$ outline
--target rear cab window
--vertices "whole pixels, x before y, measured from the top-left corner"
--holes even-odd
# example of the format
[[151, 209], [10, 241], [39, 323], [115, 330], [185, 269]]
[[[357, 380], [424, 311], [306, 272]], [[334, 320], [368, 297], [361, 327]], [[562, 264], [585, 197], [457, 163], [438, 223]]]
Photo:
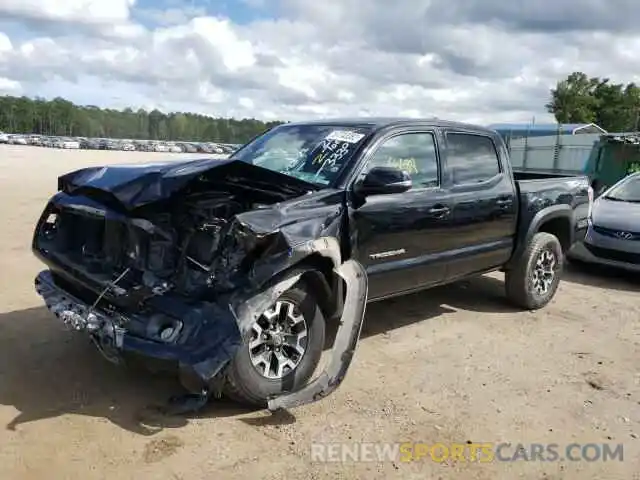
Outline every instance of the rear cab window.
[[471, 185], [486, 182], [498, 176], [502, 171], [500, 160], [494, 141], [490, 136], [471, 133], [446, 132], [447, 152], [447, 166], [453, 185]]

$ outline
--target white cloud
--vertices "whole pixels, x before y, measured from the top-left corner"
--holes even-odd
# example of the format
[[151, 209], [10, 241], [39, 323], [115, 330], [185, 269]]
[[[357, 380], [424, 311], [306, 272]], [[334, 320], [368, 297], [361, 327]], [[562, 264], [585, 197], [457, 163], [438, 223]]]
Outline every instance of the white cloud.
[[6, 78], [0, 77], [0, 93], [7, 95], [15, 95], [21, 93], [22, 89], [20, 83], [10, 79]]
[[207, 58], [215, 62], [221, 62], [228, 70], [233, 71], [252, 66], [256, 60], [251, 42], [240, 38], [228, 20], [209, 17], [199, 17], [193, 19], [184, 25], [163, 29], [159, 29], [153, 33], [154, 40], [162, 48], [163, 42], [168, 49], [179, 55], [178, 49], [183, 48], [189, 53], [193, 53], [203, 60]]
[[[568, 0], [541, 0], [535, 13], [493, 0], [403, 0], [394, 2], [350, 0], [326, 0], [320, 3], [303, 0], [279, 0], [278, 18], [236, 23], [211, 9], [214, 2], [176, 0], [164, 9], [137, 9], [134, 0], [0, 0], [0, 14], [9, 19], [11, 36], [0, 33], [0, 77], [5, 85], [19, 86], [28, 95], [60, 95], [79, 102], [103, 105], [190, 110], [220, 116], [296, 119], [321, 116], [380, 115], [433, 116], [486, 123], [549, 118], [544, 109], [551, 86], [575, 69], [621, 81], [639, 81], [640, 37], [630, 26], [627, 15], [612, 16], [602, 12], [620, 11], [626, 0], [590, 0], [579, 7]], [[244, 0], [258, 11], [274, 15], [275, 1]]]
[[13, 47], [12, 43], [10, 39], [7, 35], [2, 32], [0, 32], [0, 58], [2, 58], [2, 55], [6, 55], [12, 51]]
[[95, 23], [123, 22], [129, 19], [130, 11], [135, 6], [136, 0], [9, 0], [1, 0], [0, 5], [0, 13], [5, 15], [39, 20], [60, 21], [69, 21]]

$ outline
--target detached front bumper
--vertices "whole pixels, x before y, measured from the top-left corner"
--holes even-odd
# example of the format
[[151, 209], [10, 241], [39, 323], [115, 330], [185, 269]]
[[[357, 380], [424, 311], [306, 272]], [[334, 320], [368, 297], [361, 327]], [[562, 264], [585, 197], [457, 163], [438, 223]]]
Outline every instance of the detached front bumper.
[[[178, 368], [182, 375], [198, 378], [205, 383], [215, 377], [229, 360], [241, 342], [240, 334], [231, 313], [218, 308], [214, 305], [194, 307], [190, 315], [180, 322], [158, 324], [155, 316], [141, 317], [136, 315], [128, 316], [121, 313], [112, 313], [100, 308], [95, 308], [56, 283], [51, 271], [45, 270], [38, 274], [35, 280], [35, 288], [49, 310], [71, 329], [88, 334], [106, 359], [113, 363], [120, 364], [127, 353], [150, 360], [160, 361]], [[173, 328], [171, 335], [165, 334], [163, 342], [150, 336], [161, 337], [163, 328]], [[141, 336], [140, 331], [146, 327], [149, 337]], [[202, 387], [198, 384], [194, 390]]]
[[[147, 358], [175, 362], [178, 366], [184, 386], [199, 394], [203, 388], [208, 388], [242, 344], [242, 332], [252, 318], [256, 318], [280, 295], [301, 278], [303, 274], [282, 281], [238, 305], [221, 306], [214, 304], [193, 309], [192, 313], [184, 319], [183, 329], [164, 342], [141, 337], [126, 326], [132, 320], [119, 313], [113, 313], [96, 308], [60, 287], [49, 270], [44, 270], [35, 278], [35, 288], [51, 312], [74, 330], [86, 332], [94, 341], [101, 352], [110, 362], [119, 363], [126, 352]], [[296, 391], [287, 392], [268, 400], [268, 407], [271, 411], [301, 405], [319, 400], [331, 394], [342, 382], [349, 368], [358, 342], [366, 308], [368, 284], [365, 269], [357, 262], [350, 259], [333, 270], [344, 282], [346, 286], [344, 305], [329, 364], [317, 378]]]
[[105, 313], [96, 309], [91, 309], [89, 305], [62, 289], [56, 284], [50, 271], [44, 270], [38, 274], [35, 280], [35, 290], [43, 299], [48, 310], [58, 318], [66, 325], [76, 331], [84, 331], [88, 333], [103, 336], [111, 342], [116, 349], [123, 349], [125, 329], [116, 324], [116, 319]]

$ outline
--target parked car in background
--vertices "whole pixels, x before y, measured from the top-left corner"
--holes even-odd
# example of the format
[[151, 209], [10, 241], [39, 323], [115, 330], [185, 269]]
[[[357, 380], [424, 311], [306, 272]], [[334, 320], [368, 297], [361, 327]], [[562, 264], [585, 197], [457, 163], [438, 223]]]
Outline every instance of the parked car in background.
[[148, 142], [144, 140], [134, 140], [133, 143], [134, 147], [136, 151], [147, 151], [147, 146]]
[[219, 147], [222, 151], [223, 154], [230, 154], [234, 152], [234, 150], [231, 146], [223, 144], [221, 145], [219, 145]]
[[576, 244], [569, 253], [570, 259], [605, 265], [631, 271], [640, 272], [640, 171], [627, 176], [602, 193], [594, 202], [589, 217], [587, 232], [583, 241]]
[[80, 142], [81, 148], [86, 149], [96, 150], [100, 149], [100, 142], [98, 139], [90, 138], [86, 138], [88, 139], [84, 139], [80, 140]]
[[12, 134], [14, 135], [9, 135], [9, 142], [7, 143], [18, 145], [28, 145], [27, 138], [22, 135]]
[[183, 151], [182, 147], [179, 145], [173, 142], [169, 142], [166, 144], [167, 150], [168, 152], [175, 153], [182, 153]]
[[205, 143], [201, 143], [197, 145], [198, 152], [201, 153], [210, 154], [214, 153], [214, 152], [210, 145], [209, 145]]
[[60, 149], [64, 148], [64, 139], [60, 137], [53, 137], [52, 140], [52, 144], [53, 148], [60, 148]]
[[39, 146], [53, 148], [74, 149], [78, 148], [83, 149], [136, 151], [155, 152], [222, 154], [230, 155], [237, 150], [238, 145], [212, 142], [143, 140], [78, 137], [64, 137], [34, 134], [9, 134], [0, 132], [0, 143], [6, 143]]
[[167, 152], [169, 151], [169, 147], [163, 142], [155, 142], [153, 145], [153, 151], [158, 152]]
[[27, 137], [27, 141], [29, 145], [37, 146], [41, 146], [42, 142], [42, 137], [39, 135], [31, 135]]
[[79, 149], [80, 147], [80, 143], [77, 139], [66, 137], [68, 138], [65, 138], [61, 139], [62, 147], [60, 148], [67, 149]]
[[135, 151], [136, 147], [133, 141], [131, 140], [123, 140], [120, 144], [120, 148], [124, 151]]
[[121, 149], [119, 141], [111, 139], [107, 139], [104, 143], [105, 147], [105, 149], [110, 150], [119, 150]]
[[211, 145], [211, 149], [213, 153], [218, 154], [224, 154], [225, 152], [223, 148], [220, 145], [213, 143], [209, 145]]
[[191, 143], [183, 142], [179, 143], [179, 144], [183, 151], [183, 152], [188, 153], [197, 153], [198, 151], [197, 146]]

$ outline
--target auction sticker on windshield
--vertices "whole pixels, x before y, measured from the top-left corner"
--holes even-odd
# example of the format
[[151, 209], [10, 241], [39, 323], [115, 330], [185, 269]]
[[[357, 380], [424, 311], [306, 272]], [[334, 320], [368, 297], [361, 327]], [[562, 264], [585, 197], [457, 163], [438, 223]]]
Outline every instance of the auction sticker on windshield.
[[354, 131], [342, 130], [335, 130], [327, 135], [326, 140], [332, 140], [340, 142], [355, 143], [359, 142], [365, 135]]

